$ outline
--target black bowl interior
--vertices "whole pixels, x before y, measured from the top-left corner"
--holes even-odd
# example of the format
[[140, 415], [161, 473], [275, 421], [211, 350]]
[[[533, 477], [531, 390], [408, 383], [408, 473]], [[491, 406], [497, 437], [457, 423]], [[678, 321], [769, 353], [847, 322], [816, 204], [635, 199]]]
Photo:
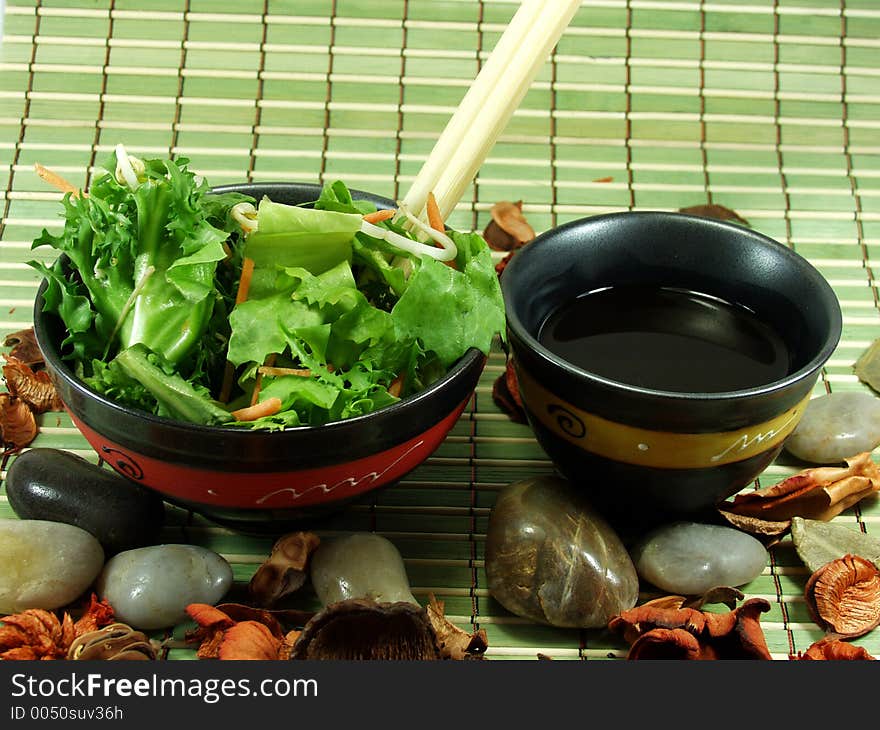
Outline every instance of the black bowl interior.
[[[61, 396], [72, 413], [92, 429], [109, 439], [146, 455], [195, 468], [222, 469], [229, 471], [287, 472], [298, 468], [310, 468], [369, 456], [421, 434], [436, 424], [470, 396], [485, 362], [484, 354], [475, 349], [470, 350], [440, 379], [422, 391], [397, 403], [373, 413], [316, 427], [303, 426], [276, 432], [255, 431], [240, 427], [213, 427], [179, 422], [120, 405], [87, 387], [76, 375], [57, 348], [64, 336], [64, 326], [60, 319], [41, 310], [46, 285], [44, 280], [35, 299], [34, 320], [36, 338]], [[251, 183], [219, 186], [213, 189], [219, 192], [238, 191], [259, 199], [266, 195], [276, 202], [300, 204], [316, 201], [322, 186], [305, 183]], [[361, 191], [352, 190], [353, 197], [372, 201], [380, 208], [394, 207], [393, 201]]]

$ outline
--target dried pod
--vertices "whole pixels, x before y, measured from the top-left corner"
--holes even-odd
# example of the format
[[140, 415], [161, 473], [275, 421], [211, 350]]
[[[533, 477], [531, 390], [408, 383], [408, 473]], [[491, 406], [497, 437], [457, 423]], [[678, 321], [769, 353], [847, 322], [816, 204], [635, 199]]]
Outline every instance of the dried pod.
[[731, 221], [746, 226], [750, 226], [749, 222], [735, 211], [722, 205], [714, 204], [701, 204], [678, 209], [682, 213], [721, 220]]
[[19, 398], [32, 408], [37, 413], [42, 413], [46, 411], [58, 411], [63, 410], [64, 406], [48, 374], [45, 370], [34, 371], [24, 362], [10, 356], [2, 368], [3, 376], [10, 394]]
[[853, 645], [836, 637], [826, 637], [814, 643], [804, 652], [798, 654], [797, 659], [804, 660], [872, 660], [876, 659], [866, 649]]
[[736, 527], [755, 534], [778, 535], [790, 528], [792, 518], [796, 516], [824, 521], [828, 521], [866, 497], [880, 491], [880, 467], [872, 460], [870, 452], [864, 452], [846, 459], [846, 467], [814, 467], [803, 470], [769, 487], [736, 495], [733, 500], [718, 505], [720, 514]]
[[502, 201], [495, 203], [490, 210], [492, 219], [484, 230], [483, 236], [492, 250], [511, 251], [521, 247], [536, 237], [536, 233], [522, 212], [522, 200], [516, 202]]
[[8, 393], [0, 393], [0, 431], [4, 443], [9, 444], [14, 448], [21, 448], [31, 443], [37, 434], [38, 430], [33, 412], [26, 402]]
[[34, 328], [32, 327], [7, 335], [3, 343], [5, 347], [11, 347], [8, 357], [17, 359], [30, 367], [36, 367], [44, 364], [44, 359], [41, 351], [37, 343]]
[[226, 603], [215, 606], [204, 604], [189, 604], [186, 609], [187, 614], [198, 624], [198, 628], [185, 632], [186, 643], [198, 643], [197, 655], [198, 659], [287, 659], [294, 642], [299, 635], [299, 631], [285, 631], [281, 623], [282, 618], [300, 625], [312, 617], [314, 613], [294, 610], [271, 611], [235, 603]]
[[752, 659], [771, 660], [771, 656], [760, 623], [760, 615], [770, 609], [769, 601], [753, 597], [728, 613], [710, 613], [691, 608], [659, 605], [643, 604], [613, 617], [608, 625], [609, 629], [621, 634], [631, 644], [627, 659], [667, 658], [686, 659]]
[[859, 556], [848, 554], [826, 564], [810, 576], [805, 588], [805, 596], [812, 618], [819, 626], [840, 636], [851, 638], [862, 636], [880, 624], [880, 570], [871, 562]]
[[248, 586], [248, 592], [254, 603], [259, 606], [272, 606], [283, 597], [298, 590], [304, 583], [308, 575], [307, 568], [310, 557], [320, 544], [320, 539], [312, 532], [294, 532], [283, 536], [276, 541], [267, 560], [256, 570]]
[[294, 644], [290, 659], [395, 660], [437, 660], [442, 658], [427, 610], [408, 601], [378, 603], [370, 599], [346, 599], [327, 606], [309, 621]]
[[431, 593], [427, 609], [428, 616], [435, 634], [442, 658], [458, 660], [481, 658], [488, 647], [488, 642], [485, 630], [481, 629], [471, 634], [456, 626], [445, 617], [445, 604]]
[[702, 649], [699, 639], [688, 630], [675, 628], [674, 629], [656, 628], [641, 635], [633, 642], [627, 655], [627, 659], [634, 660], [656, 659], [697, 660], [702, 659]]
[[72, 643], [67, 653], [67, 659], [74, 660], [136, 660], [143, 661], [156, 659], [156, 651], [146, 635], [123, 623], [113, 623], [103, 628], [88, 632], [76, 638]]

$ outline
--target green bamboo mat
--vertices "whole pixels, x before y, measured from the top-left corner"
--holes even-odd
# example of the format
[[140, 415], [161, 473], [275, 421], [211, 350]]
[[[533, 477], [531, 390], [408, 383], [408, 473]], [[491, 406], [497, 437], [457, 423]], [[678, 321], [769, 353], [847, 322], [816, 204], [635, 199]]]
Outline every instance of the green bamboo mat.
[[[304, 0], [222, 3], [205, 0], [7, 0], [0, 62], [0, 336], [28, 326], [38, 280], [24, 263], [41, 228], [58, 226], [59, 196], [33, 173], [37, 161], [82, 186], [119, 141], [138, 156], [187, 155], [210, 182], [336, 180], [394, 198], [404, 192], [518, 4], [510, 0]], [[494, 201], [523, 199], [525, 213], [538, 231], [586, 215], [629, 209], [673, 209], [709, 202], [732, 207], [759, 229], [812, 260], [836, 290], [844, 311], [844, 335], [815, 392], [862, 389], [850, 366], [880, 331], [877, 288], [870, 261], [880, 255], [880, 9], [875, 0], [722, 0], [710, 1], [596, 0], [584, 4], [451, 219], [456, 228], [482, 230]], [[549, 462], [526, 426], [513, 424], [492, 404], [491, 383], [503, 368], [503, 355], [494, 353], [465, 414], [434, 456], [394, 487], [370, 496], [343, 512], [320, 534], [352, 529], [377, 530], [400, 547], [417, 598], [436, 593], [455, 622], [487, 629], [492, 659], [601, 659], [625, 656], [625, 645], [603, 631], [560, 630], [531, 624], [509, 614], [487, 594], [482, 551], [488, 515], [498, 490], [516, 479], [550, 472]], [[807, 575], [789, 543], [782, 543], [745, 593], [769, 599], [773, 608], [762, 620], [771, 651], [779, 660], [803, 650], [822, 633], [810, 620], [801, 594]], [[269, 552], [272, 539], [245, 537], [176, 510], [163, 538], [215, 548], [233, 564], [239, 589]], [[45, 414], [35, 446], [62, 447], [96, 459], [65, 414]], [[836, 520], [880, 534], [880, 505], [864, 503]], [[768, 485], [801, 468], [781, 459], [760, 480]], [[880, 657], [880, 631], [856, 641]], [[189, 659], [195, 655], [179, 643], [166, 658]], [[0, 517], [13, 515], [0, 491]], [[302, 605], [315, 605], [306, 589]]]

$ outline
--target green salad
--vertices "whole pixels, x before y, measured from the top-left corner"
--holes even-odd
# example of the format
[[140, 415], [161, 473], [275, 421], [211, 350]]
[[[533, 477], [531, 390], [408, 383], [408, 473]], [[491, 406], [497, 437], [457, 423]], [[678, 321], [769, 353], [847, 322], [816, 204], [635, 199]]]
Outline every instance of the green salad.
[[85, 194], [67, 193], [63, 199], [65, 226], [58, 236], [44, 230], [32, 247], [49, 246], [66, 255], [50, 266], [33, 260], [29, 263], [47, 278], [43, 310], [59, 316], [68, 330], [60, 352], [85, 384], [119, 403], [178, 420], [208, 425], [240, 425], [268, 429], [320, 424], [369, 413], [418, 392], [443, 375], [472, 346], [488, 353], [495, 336], [504, 333], [504, 305], [490, 250], [479, 234], [435, 231], [402, 208], [388, 218], [369, 203], [354, 199], [342, 181], [325, 185], [318, 199], [307, 206], [294, 206], [234, 193], [216, 193], [188, 168], [187, 158], [137, 160], [120, 146]]

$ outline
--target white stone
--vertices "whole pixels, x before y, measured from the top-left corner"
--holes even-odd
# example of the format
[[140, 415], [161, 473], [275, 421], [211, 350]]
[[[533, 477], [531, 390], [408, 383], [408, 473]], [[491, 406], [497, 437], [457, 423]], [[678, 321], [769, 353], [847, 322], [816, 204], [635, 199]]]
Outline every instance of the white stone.
[[793, 455], [802, 460], [819, 464], [839, 464], [845, 459], [876, 448], [880, 442], [880, 399], [866, 392], [856, 391], [840, 391], [816, 397], [809, 402], [800, 422], [785, 444], [785, 448]]
[[191, 603], [215, 604], [225, 595], [232, 583], [233, 577], [231, 566], [221, 555], [202, 547], [182, 544], [165, 544], [134, 549], [118, 553], [107, 562], [97, 581], [98, 595], [110, 603], [117, 619], [139, 629], [149, 630], [169, 627], [188, 619], [184, 609]]
[[0, 519], [0, 614], [6, 615], [32, 608], [52, 610], [67, 605], [82, 595], [100, 572], [104, 562], [104, 552], [98, 540], [85, 530], [69, 524], [38, 520]]
[[362, 532], [323, 541], [311, 558], [310, 576], [315, 592], [324, 605], [352, 598], [370, 598], [378, 602], [406, 601], [419, 605], [412, 594], [402, 557], [394, 544], [380, 535]]
[[631, 551], [638, 575], [662, 590], [679, 595], [700, 595], [714, 587], [744, 585], [758, 576], [767, 563], [768, 553], [757, 539], [735, 528], [690, 522], [677, 522], [654, 529], [640, 539]]

